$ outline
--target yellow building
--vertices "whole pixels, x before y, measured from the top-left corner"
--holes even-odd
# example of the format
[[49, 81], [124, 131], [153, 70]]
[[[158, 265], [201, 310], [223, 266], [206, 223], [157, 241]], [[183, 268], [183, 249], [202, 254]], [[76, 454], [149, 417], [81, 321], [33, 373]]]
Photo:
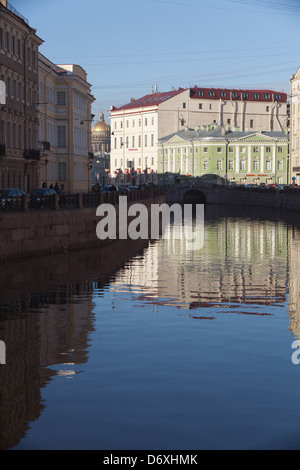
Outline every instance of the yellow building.
[[87, 73], [78, 65], [69, 64], [59, 65], [54, 64], [45, 57], [39, 53], [39, 136], [41, 159], [40, 184], [44, 182], [48, 185], [63, 184], [68, 193], [81, 192], [88, 192], [91, 188], [90, 174], [92, 157], [91, 146], [91, 105], [94, 100], [90, 89], [91, 85], [87, 81]]

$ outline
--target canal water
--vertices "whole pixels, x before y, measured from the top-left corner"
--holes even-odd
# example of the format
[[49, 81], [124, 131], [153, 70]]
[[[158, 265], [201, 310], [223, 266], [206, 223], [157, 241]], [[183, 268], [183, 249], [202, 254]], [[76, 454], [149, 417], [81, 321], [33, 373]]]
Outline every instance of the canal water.
[[300, 449], [300, 349], [298, 356], [297, 343], [300, 339], [300, 232], [291, 214], [290, 220], [282, 220], [278, 214], [238, 213], [208, 207], [205, 211], [205, 238], [203, 248], [189, 250], [184, 241], [174, 239], [118, 241], [103, 248], [1, 264], [0, 339], [6, 346], [6, 364], [0, 364], [0, 449], [103, 449], [107, 450], [222, 449]]

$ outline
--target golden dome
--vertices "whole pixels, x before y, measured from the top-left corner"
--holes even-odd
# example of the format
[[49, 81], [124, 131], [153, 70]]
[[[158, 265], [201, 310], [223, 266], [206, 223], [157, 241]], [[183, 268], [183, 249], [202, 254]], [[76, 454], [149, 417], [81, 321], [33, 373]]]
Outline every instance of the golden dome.
[[100, 120], [93, 126], [92, 131], [93, 132], [110, 132], [110, 128], [109, 124], [107, 124], [104, 120], [104, 115], [102, 111], [100, 114]]

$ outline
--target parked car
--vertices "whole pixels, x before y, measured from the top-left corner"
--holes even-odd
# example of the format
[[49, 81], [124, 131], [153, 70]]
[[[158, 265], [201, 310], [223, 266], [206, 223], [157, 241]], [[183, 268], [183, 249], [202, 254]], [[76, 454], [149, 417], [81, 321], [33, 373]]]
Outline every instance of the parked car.
[[130, 191], [134, 190], [138, 190], [138, 186], [128, 186], [128, 188]]
[[102, 190], [102, 193], [108, 193], [116, 191], [118, 191], [118, 187], [114, 185], [106, 185], [108, 186], [104, 186]]
[[124, 193], [126, 194], [130, 191], [128, 187], [126, 186], [120, 186], [119, 185], [118, 190], [120, 193]]
[[50, 207], [56, 193], [57, 192], [53, 189], [47, 188], [37, 188], [39, 189], [35, 189], [30, 192], [29, 207], [31, 208], [35, 208]]
[[16, 188], [12, 188], [14, 189], [0, 189], [0, 209], [5, 210], [9, 210], [19, 208], [21, 208], [22, 200], [22, 196], [26, 196], [26, 193], [20, 189]]

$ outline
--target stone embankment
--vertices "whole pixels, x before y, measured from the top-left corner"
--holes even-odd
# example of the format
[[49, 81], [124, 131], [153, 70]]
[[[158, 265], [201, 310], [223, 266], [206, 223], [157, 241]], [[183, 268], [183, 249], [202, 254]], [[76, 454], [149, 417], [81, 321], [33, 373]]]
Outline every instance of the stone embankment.
[[[61, 209], [57, 198], [49, 208], [29, 210], [28, 201], [23, 199], [22, 210], [16, 211], [0, 212], [0, 261], [19, 258], [63, 252], [94, 246], [103, 246], [112, 240], [99, 240], [96, 233], [96, 227], [100, 219], [96, 214], [97, 207], [103, 203], [113, 204], [118, 215], [119, 193], [105, 194], [99, 193], [88, 198], [84, 195], [77, 195], [66, 199], [67, 205]], [[156, 188], [138, 190], [128, 194], [128, 207], [135, 203], [141, 203], [149, 208], [152, 203], [161, 204], [165, 202], [165, 194], [164, 190]]]

